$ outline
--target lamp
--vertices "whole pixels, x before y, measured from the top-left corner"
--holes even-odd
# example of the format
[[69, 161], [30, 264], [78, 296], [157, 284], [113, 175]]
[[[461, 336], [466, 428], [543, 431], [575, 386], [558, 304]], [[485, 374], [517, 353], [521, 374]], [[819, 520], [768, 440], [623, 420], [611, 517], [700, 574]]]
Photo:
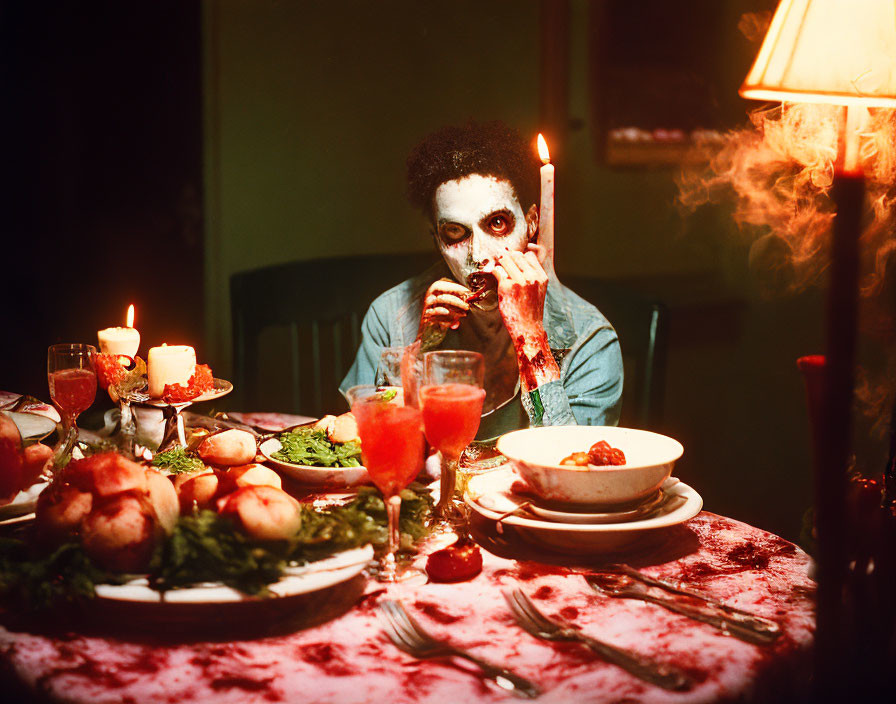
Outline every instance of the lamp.
[[842, 617], [842, 596], [846, 573], [846, 470], [850, 447], [851, 409], [856, 342], [859, 239], [864, 197], [864, 183], [859, 156], [859, 131], [868, 107], [896, 108], [896, 2], [892, 0], [781, 0], [756, 59], [739, 92], [743, 97], [786, 102], [823, 103], [843, 106], [831, 198], [837, 207], [831, 237], [831, 263], [826, 315], [824, 385], [819, 442], [815, 442], [815, 502], [818, 545], [818, 609], [815, 658], [816, 695], [823, 699], [834, 695], [842, 684], [843, 666], [848, 661]]

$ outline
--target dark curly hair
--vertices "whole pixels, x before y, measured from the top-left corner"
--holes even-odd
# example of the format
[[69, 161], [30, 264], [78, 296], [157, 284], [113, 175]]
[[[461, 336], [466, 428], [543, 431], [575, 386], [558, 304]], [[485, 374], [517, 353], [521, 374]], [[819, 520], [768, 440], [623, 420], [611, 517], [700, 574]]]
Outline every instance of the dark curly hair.
[[438, 187], [445, 182], [462, 178], [471, 174], [478, 174], [507, 180], [511, 184], [524, 211], [538, 202], [540, 183], [539, 170], [540, 164], [531, 146], [524, 141], [518, 132], [499, 121], [479, 123], [471, 121], [465, 125], [444, 127], [432, 133], [413, 149], [407, 160], [408, 197], [413, 205], [422, 209], [430, 218], [434, 217], [434, 195]]

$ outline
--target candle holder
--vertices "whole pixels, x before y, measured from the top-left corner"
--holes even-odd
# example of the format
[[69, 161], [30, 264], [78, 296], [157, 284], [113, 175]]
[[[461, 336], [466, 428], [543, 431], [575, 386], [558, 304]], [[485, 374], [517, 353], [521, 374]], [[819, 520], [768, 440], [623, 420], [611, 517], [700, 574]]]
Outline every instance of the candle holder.
[[181, 414], [184, 409], [195, 403], [215, 400], [228, 394], [232, 391], [233, 385], [230, 381], [214, 378], [214, 388], [189, 401], [170, 403], [161, 399], [150, 398], [143, 402], [147, 405], [162, 409], [165, 422], [165, 428], [162, 440], [157, 452], [163, 452], [179, 446], [186, 447], [186, 438], [183, 418]]

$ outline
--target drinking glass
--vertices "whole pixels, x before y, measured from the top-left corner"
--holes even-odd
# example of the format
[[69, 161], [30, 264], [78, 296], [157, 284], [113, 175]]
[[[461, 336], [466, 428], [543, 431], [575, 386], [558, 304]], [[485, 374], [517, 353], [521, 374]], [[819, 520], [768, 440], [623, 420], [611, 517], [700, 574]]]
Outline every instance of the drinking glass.
[[441, 467], [440, 498], [435, 510], [440, 529], [450, 529], [452, 522], [458, 520], [454, 499], [456, 489], [458, 460], [463, 451], [475, 437], [479, 426], [485, 394], [483, 387], [484, 360], [482, 355], [475, 352], [452, 350], [427, 352], [424, 356], [424, 370], [419, 395], [426, 438], [430, 444], [439, 451]]
[[372, 385], [353, 386], [346, 394], [358, 425], [363, 463], [373, 482], [382, 493], [386, 504], [388, 523], [388, 551], [381, 562], [380, 581], [389, 582], [401, 581], [416, 572], [408, 569], [398, 575], [395, 559], [399, 538], [400, 491], [408, 486], [422, 468], [423, 460], [423, 440], [420, 410], [404, 404], [399, 396]]
[[394, 387], [402, 389], [405, 404], [419, 409], [418, 394], [419, 379], [422, 375], [422, 359], [419, 355], [420, 343], [416, 343], [403, 347], [388, 347], [383, 349], [377, 369], [375, 383], [380, 387]]
[[63, 435], [54, 451], [54, 465], [71, 453], [78, 436], [77, 417], [92, 404], [95, 398], [97, 385], [94, 361], [96, 350], [92, 345], [76, 343], [55, 344], [48, 348], [48, 382], [51, 399], [59, 411], [63, 421]]

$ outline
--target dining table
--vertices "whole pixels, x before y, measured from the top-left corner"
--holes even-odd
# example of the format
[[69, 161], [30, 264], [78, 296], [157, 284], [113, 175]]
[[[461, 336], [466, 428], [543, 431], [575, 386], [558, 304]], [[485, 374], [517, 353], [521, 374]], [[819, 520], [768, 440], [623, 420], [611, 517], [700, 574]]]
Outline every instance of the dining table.
[[[641, 702], [794, 701], [807, 697], [815, 623], [815, 587], [810, 556], [778, 535], [704, 509], [685, 522], [650, 532], [617, 555], [554, 550], [533, 543], [512, 528], [475, 514], [468, 530], [482, 550], [483, 570], [469, 580], [445, 583], [419, 580], [385, 584], [363, 573], [329, 588], [291, 598], [253, 599], [198, 611], [202, 617], [184, 617], [184, 610], [159, 608], [142, 611], [139, 605], [88, 604], [75, 615], [60, 609], [40, 617], [0, 607], [0, 654], [4, 691], [37, 701], [91, 703], [231, 702], [376, 703], [503, 702], [517, 698], [479, 675], [478, 667], [456, 657], [417, 659], [397, 648], [386, 634], [382, 602], [395, 599], [431, 634], [528, 679], [538, 687], [540, 702]], [[672, 581], [780, 625], [780, 637], [760, 645], [649, 602], [603, 595], [588, 585], [586, 575], [608, 563], [623, 562], [646, 577]], [[538, 640], [518, 626], [508, 605], [508, 593], [521, 589], [544, 614], [568, 621], [590, 636], [684, 672], [691, 682], [687, 689], [672, 692], [638, 678], [578, 643]], [[438, 537], [423, 542], [412, 566], [424, 570], [428, 554], [445, 543]], [[263, 414], [268, 427], [288, 427], [297, 419], [285, 414]], [[286, 479], [284, 486], [301, 499], [313, 493]], [[238, 416], [245, 424], [262, 417]]]

